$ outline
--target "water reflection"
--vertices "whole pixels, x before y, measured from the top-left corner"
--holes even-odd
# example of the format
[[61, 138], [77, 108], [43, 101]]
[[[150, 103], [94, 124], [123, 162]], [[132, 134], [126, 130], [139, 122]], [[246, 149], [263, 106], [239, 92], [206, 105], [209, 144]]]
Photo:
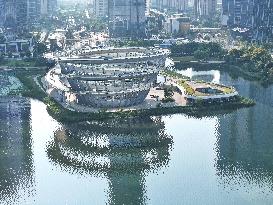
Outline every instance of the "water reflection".
[[229, 114], [222, 116], [218, 116], [218, 122], [216, 126], [217, 131], [216, 134], [217, 139], [216, 144], [216, 161], [215, 159], [216, 174], [222, 187], [229, 190], [243, 190], [247, 192], [268, 193], [272, 193], [273, 189], [273, 122], [273, 86], [265, 88], [257, 82], [247, 81], [240, 77], [232, 78], [229, 74], [214, 70], [205, 71], [195, 70], [191, 68], [180, 72], [185, 75], [194, 79], [211, 82], [218, 78], [219, 83], [235, 87], [241, 95], [254, 99], [257, 103], [256, 106], [246, 109], [241, 109]]
[[54, 141], [50, 143], [47, 150], [48, 156], [53, 163], [72, 173], [80, 173], [84, 172], [92, 175], [105, 177], [109, 180], [108, 204], [145, 204], [147, 200], [145, 182], [145, 176], [150, 172], [154, 172], [163, 167], [167, 166], [170, 159], [170, 152], [173, 142], [172, 137], [166, 134], [164, 124], [160, 118], [137, 118], [139, 119], [115, 120], [100, 122], [89, 122], [63, 125], [63, 128], [56, 131]]
[[[228, 185], [237, 186], [247, 183], [262, 186], [266, 184], [273, 190], [273, 149], [272, 151], [273, 143], [273, 108], [269, 105], [265, 105], [264, 99], [262, 103], [258, 103], [254, 108], [241, 110], [231, 115], [219, 118], [219, 120], [217, 150], [217, 158], [216, 163], [217, 173], [220, 177], [225, 185], [230, 184]], [[260, 96], [260, 93], [256, 94]]]
[[27, 200], [27, 198], [33, 194], [34, 190], [33, 163], [31, 141], [29, 130], [30, 132], [30, 104], [29, 100], [19, 98], [1, 97], [0, 100], [0, 195], [1, 203], [7, 204], [11, 204], [23, 199]]

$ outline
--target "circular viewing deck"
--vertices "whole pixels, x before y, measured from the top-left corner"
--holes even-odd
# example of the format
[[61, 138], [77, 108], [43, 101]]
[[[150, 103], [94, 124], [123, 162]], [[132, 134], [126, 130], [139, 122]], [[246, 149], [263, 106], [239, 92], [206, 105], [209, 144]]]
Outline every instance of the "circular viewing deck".
[[108, 48], [110, 49], [93, 50], [89, 52], [79, 53], [69, 53], [70, 56], [60, 57], [56, 67], [49, 71], [46, 77], [46, 88], [51, 96], [62, 103], [77, 104], [89, 107], [103, 108], [126, 107], [142, 103], [146, 97], [156, 81], [158, 74], [165, 64], [165, 61], [168, 54], [168, 50], [160, 49], [132, 48]]

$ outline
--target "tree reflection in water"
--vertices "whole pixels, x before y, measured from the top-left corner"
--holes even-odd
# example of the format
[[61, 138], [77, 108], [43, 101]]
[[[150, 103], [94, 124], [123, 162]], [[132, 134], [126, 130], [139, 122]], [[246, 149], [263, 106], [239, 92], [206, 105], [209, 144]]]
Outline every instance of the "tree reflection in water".
[[144, 204], [147, 200], [145, 185], [145, 175], [151, 172], [155, 172], [168, 165], [173, 142], [172, 137], [165, 133], [165, 127], [160, 117], [152, 118], [141, 118], [117, 120], [110, 120], [102, 122], [90, 122], [70, 124], [64, 125], [62, 129], [57, 130], [55, 133], [54, 142], [50, 143], [47, 149], [48, 156], [53, 163], [60, 166], [67, 171], [73, 173], [87, 173], [93, 175], [106, 177], [109, 181], [110, 190], [109, 191], [109, 204]]

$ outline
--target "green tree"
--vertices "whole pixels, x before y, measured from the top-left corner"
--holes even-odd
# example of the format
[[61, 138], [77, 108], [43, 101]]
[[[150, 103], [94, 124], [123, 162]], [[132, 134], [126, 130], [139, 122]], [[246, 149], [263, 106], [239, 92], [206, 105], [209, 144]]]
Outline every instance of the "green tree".
[[8, 58], [12, 58], [13, 56], [12, 52], [8, 52]]
[[20, 52], [20, 57], [23, 58], [27, 55], [26, 54], [25, 52]]
[[74, 35], [72, 29], [68, 29], [66, 33], [65, 34], [66, 39], [74, 39]]
[[200, 61], [206, 61], [208, 59], [209, 55], [209, 51], [207, 50], [198, 50], [194, 52], [194, 57]]
[[44, 43], [40, 42], [38, 42], [34, 47], [34, 56], [37, 57], [41, 56], [48, 51], [47, 47]]
[[2, 34], [0, 34], [0, 44], [2, 44], [6, 42], [6, 37]]
[[25, 55], [27, 58], [31, 58], [32, 54], [28, 49], [25, 53]]
[[172, 86], [166, 86], [164, 89], [164, 97], [165, 99], [172, 98], [174, 93], [174, 90]]
[[243, 54], [243, 51], [239, 49], [232, 49], [228, 52], [227, 57], [227, 61], [231, 62], [235, 62], [239, 59], [240, 59]]
[[0, 62], [1, 64], [4, 60], [5, 54], [1, 52], [0, 53]]

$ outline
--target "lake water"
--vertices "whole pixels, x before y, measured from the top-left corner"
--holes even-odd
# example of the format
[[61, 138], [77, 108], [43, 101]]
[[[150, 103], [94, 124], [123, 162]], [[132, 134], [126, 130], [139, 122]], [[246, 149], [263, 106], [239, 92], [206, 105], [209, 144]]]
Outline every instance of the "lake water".
[[273, 203], [273, 87], [264, 88], [257, 83], [244, 80], [240, 78], [233, 79], [227, 74], [215, 70], [203, 72], [197, 72], [189, 69], [181, 73], [196, 79], [200, 79], [235, 86], [240, 94], [254, 99], [258, 104], [254, 107], [235, 111], [228, 114], [196, 119], [183, 114], [130, 120], [61, 124], [48, 115], [45, 105], [39, 101], [4, 97], [0, 97], [0, 204], [62, 205], [77, 204], [81, 205], [98, 204], [147, 204], [220, 205], [240, 205], [244, 204], [253, 205], [268, 205]]

